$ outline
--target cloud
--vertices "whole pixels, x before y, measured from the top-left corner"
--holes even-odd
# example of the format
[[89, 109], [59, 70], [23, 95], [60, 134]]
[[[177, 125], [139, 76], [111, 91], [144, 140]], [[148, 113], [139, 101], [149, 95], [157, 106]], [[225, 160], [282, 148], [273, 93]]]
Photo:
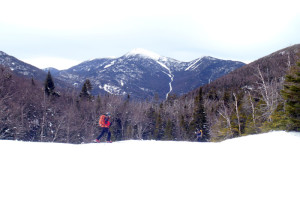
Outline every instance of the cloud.
[[80, 63], [82, 62], [70, 59], [59, 58], [55, 57], [51, 57], [45, 56], [46, 57], [40, 56], [42, 57], [38, 57], [32, 58], [24, 59], [24, 62], [31, 64], [41, 69], [50, 68], [48, 67], [53, 67], [60, 70], [67, 69], [71, 67]]
[[236, 59], [246, 61], [250, 61], [276, 50], [295, 43], [299, 43], [299, 23], [298, 0], [288, 0], [277, 2], [266, 0], [241, 1], [235, 0], [224, 1], [220, 0], [201, 1], [191, 0], [179, 1], [163, 0], [143, 1], [133, 0], [123, 1], [119, 0], [111, 1], [102, 1], [92, 0], [78, 1], [56, 0], [49, 1], [31, 0], [24, 1], [20, 0], [10, 0], [5, 3], [0, 14], [0, 44], [2, 48], [23, 58], [36, 58], [36, 56], [45, 56], [81, 61], [92, 58], [110, 56], [120, 56], [132, 49], [138, 47], [145, 48], [163, 55], [173, 57], [179, 60], [192, 60], [203, 55], [210, 55], [215, 57]]

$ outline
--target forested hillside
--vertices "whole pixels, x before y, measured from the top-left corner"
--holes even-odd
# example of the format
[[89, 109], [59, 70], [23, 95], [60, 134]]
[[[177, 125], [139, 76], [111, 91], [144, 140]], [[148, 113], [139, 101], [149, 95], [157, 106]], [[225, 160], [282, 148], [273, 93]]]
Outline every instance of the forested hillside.
[[[165, 102], [158, 99], [139, 101], [134, 100], [127, 96], [119, 96], [107, 94], [100, 96], [92, 96], [90, 92], [93, 87], [89, 80], [85, 80], [80, 93], [74, 90], [63, 90], [56, 87], [49, 71], [46, 83], [25, 79], [14, 75], [12, 71], [4, 66], [0, 66], [0, 139], [13, 139], [29, 141], [49, 141], [73, 143], [90, 142], [99, 134], [98, 120], [100, 115], [108, 111], [112, 113], [113, 124], [111, 128], [113, 140], [140, 139], [179, 140], [196, 140], [195, 130], [203, 130], [203, 141], [217, 141], [238, 136], [262, 132], [273, 129], [292, 130], [300, 131], [297, 122], [299, 118], [299, 101], [295, 95], [299, 94], [299, 75], [300, 65], [295, 63], [300, 59], [300, 46], [296, 45], [269, 55], [237, 70], [189, 94], [180, 97], [170, 94]], [[285, 91], [281, 91], [285, 85]], [[284, 77], [289, 74], [288, 78]]]
[[286, 76], [288, 74], [296, 75], [299, 71], [299, 67], [300, 49], [300, 45], [296, 45], [283, 49], [257, 60], [230, 73], [203, 87], [203, 90], [206, 95], [206, 111], [210, 118], [211, 130], [211, 135], [213, 140], [220, 140], [237, 136], [263, 132], [276, 129], [293, 130], [299, 129], [290, 124], [289, 118], [292, 116], [286, 114], [286, 105], [288, 100], [283, 97], [282, 89], [287, 85]]

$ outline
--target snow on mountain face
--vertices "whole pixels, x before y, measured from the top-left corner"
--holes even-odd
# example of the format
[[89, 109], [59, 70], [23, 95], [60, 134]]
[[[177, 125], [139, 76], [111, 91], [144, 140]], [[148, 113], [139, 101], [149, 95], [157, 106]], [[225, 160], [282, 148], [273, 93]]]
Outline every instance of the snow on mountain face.
[[133, 50], [118, 58], [100, 58], [86, 61], [66, 70], [59, 70], [52, 68], [42, 70], [19, 60], [0, 51], [0, 63], [10, 68], [17, 74], [28, 77], [32, 77], [41, 81], [45, 81], [46, 72], [50, 71], [57, 85], [62, 87], [73, 86], [81, 87], [86, 79], [90, 80], [93, 86], [93, 94], [108, 93], [120, 95], [124, 95], [128, 94], [132, 97], [140, 99], [151, 98], [157, 95], [162, 99], [167, 99], [170, 93], [174, 93], [180, 95], [186, 93], [219, 77], [243, 65], [244, 63], [221, 60], [210, 57], [203, 57], [190, 62], [181, 62], [172, 58], [164, 57], [150, 51], [138, 48]]
[[[22, 61], [16, 58], [5, 53], [0, 51], [0, 64], [11, 69], [15, 75], [21, 76], [27, 78], [31, 78], [38, 81], [43, 82], [45, 81], [47, 74], [48, 71], [50, 71], [52, 75], [57, 74], [57, 76], [60, 72], [60, 71], [54, 68], [48, 68], [44, 70], [38, 68]], [[63, 88], [70, 87], [70, 85], [64, 81], [60, 81], [60, 80], [53, 77], [56, 86], [63, 87]]]
[[130, 57], [132, 56], [137, 57], [141, 57], [151, 59], [153, 60], [161, 66], [167, 70], [161, 70], [161, 72], [165, 74], [170, 78], [169, 83], [169, 90], [166, 95], [166, 100], [172, 91], [172, 84], [174, 77], [171, 70], [170, 69], [166, 64], [164, 64], [167, 60], [167, 58], [166, 57], [162, 57], [159, 55], [155, 53], [144, 49], [138, 48], [136, 49], [134, 49], [125, 55], [126, 57]]
[[196, 62], [194, 62], [185, 69], [185, 71], [189, 70], [190, 69], [195, 69], [194, 65], [195, 67], [195, 63], [196, 64], [202, 59], [200, 58], [196, 60], [194, 61]]
[[169, 91], [166, 93], [165, 98], [167, 99], [169, 94], [172, 92], [172, 84], [174, 76], [172, 73], [172, 72], [169, 67], [168, 68], [166, 64], [164, 64], [167, 60], [167, 58], [166, 57], [162, 57], [159, 55], [155, 53], [144, 49], [138, 48], [136, 49], [134, 49], [125, 55], [127, 57], [142, 57], [146, 59], [151, 59], [153, 60], [163, 68], [161, 71], [161, 72], [165, 74], [170, 78], [169, 83]]
[[132, 97], [140, 99], [152, 98], [157, 94], [162, 99], [166, 99], [170, 93], [174, 93], [180, 95], [188, 92], [244, 65], [244, 63], [217, 59], [210, 57], [203, 57], [190, 62], [181, 62], [177, 60], [161, 56], [150, 51], [138, 48], [133, 50], [118, 58], [105, 58], [86, 61], [69, 69], [61, 71], [55, 76], [61, 80], [65, 81], [71, 84], [75, 83], [81, 87], [86, 79], [90, 80], [93, 86], [93, 94], [107, 92], [112, 94], [123, 95], [129, 94]]
[[126, 54], [125, 56], [129, 57], [130, 56], [137, 56], [135, 55], [141, 56], [146, 58], [150, 58], [155, 60], [159, 60], [161, 57], [161, 56], [153, 52], [140, 48], [135, 48], [137, 49], [134, 49]]
[[0, 52], [0, 64], [5, 66], [11, 69], [15, 74], [23, 76], [30, 78], [38, 79], [39, 80], [44, 81], [46, 77], [46, 73], [42, 70], [36, 67], [19, 60], [16, 58], [5, 53], [1, 51]]

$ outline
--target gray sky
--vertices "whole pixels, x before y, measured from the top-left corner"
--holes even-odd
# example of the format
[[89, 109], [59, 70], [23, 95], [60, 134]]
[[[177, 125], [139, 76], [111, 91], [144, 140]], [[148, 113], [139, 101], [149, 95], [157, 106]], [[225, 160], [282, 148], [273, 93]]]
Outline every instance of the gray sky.
[[239, 0], [187, 0], [183, 1], [159, 0], [146, 1], [142, 0], [108, 0], [104, 1], [94, 0], [78, 1], [74, 0], [10, 0], [1, 3], [0, 20], [0, 50], [5, 52], [40, 68], [53, 67], [60, 69], [65, 69], [89, 59], [113, 56], [119, 57], [135, 48], [143, 48], [162, 55], [185, 61], [189, 61], [207, 55], [219, 58], [238, 60], [245, 62], [250, 62], [287, 46], [300, 43], [300, 5], [299, 0], [249, 0], [245, 1]]

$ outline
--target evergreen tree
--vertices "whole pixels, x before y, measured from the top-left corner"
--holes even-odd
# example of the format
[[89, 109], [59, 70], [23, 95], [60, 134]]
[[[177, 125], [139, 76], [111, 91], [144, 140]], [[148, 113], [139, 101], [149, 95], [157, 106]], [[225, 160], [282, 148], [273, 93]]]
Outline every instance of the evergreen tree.
[[88, 99], [92, 98], [91, 92], [92, 88], [92, 85], [89, 79], [87, 79], [84, 83], [82, 89], [80, 93], [80, 97], [82, 98], [86, 98]]
[[300, 131], [300, 61], [298, 61], [297, 66], [296, 66], [292, 68], [291, 69], [289, 73], [286, 77], [284, 88], [282, 91], [283, 98], [286, 100], [285, 110], [289, 120], [287, 125], [287, 129], [290, 130], [296, 131]]
[[32, 76], [31, 81], [31, 85], [34, 86], [36, 85], [34, 80]]
[[173, 132], [174, 126], [173, 122], [169, 119], [166, 124], [165, 132], [164, 135], [164, 139], [167, 140], [174, 140], [174, 135], [173, 137], [174, 133]]
[[211, 89], [209, 92], [208, 97], [208, 99], [213, 100], [219, 100], [219, 98], [215, 89]]
[[164, 134], [163, 129], [163, 123], [162, 118], [160, 113], [158, 113], [156, 119], [154, 134], [154, 138], [157, 140], [161, 140]]
[[112, 139], [118, 141], [122, 140], [123, 139], [122, 130], [122, 122], [120, 116], [121, 118], [121, 114], [119, 113], [117, 113], [115, 117], [113, 122], [112, 123], [113, 125], [111, 129], [112, 135]]
[[154, 136], [155, 131], [156, 127], [156, 113], [153, 107], [150, 107], [146, 113], [148, 124], [148, 128], [146, 129], [144, 138], [147, 139], [152, 139]]
[[54, 91], [55, 87], [54, 82], [51, 75], [50, 71], [49, 70], [45, 81], [44, 87], [45, 89], [45, 93], [49, 96], [54, 94]]
[[191, 139], [195, 139], [195, 131], [200, 130], [202, 130], [203, 134], [202, 141], [208, 141], [210, 137], [209, 136], [209, 126], [207, 120], [206, 112], [205, 112], [203, 96], [202, 87], [201, 89], [200, 87], [199, 92], [194, 101], [194, 105], [193, 120], [192, 120], [189, 128], [190, 138]]
[[284, 109], [284, 104], [282, 103], [280, 103], [277, 108], [273, 113], [271, 116], [272, 121], [265, 121], [262, 125], [261, 129], [263, 132], [267, 132], [273, 130], [286, 130], [289, 123], [289, 118], [285, 112]]
[[187, 138], [186, 136], [188, 133], [188, 125], [186, 121], [185, 120], [184, 115], [181, 115], [179, 119], [180, 121], [179, 126], [180, 124], [180, 137], [181, 139], [185, 139]]
[[91, 92], [92, 88], [92, 85], [89, 79], [86, 79], [85, 83], [88, 91]]
[[229, 105], [231, 102], [231, 97], [230, 92], [226, 90], [227, 91], [224, 91], [223, 97], [224, 105], [227, 107], [229, 107]]

